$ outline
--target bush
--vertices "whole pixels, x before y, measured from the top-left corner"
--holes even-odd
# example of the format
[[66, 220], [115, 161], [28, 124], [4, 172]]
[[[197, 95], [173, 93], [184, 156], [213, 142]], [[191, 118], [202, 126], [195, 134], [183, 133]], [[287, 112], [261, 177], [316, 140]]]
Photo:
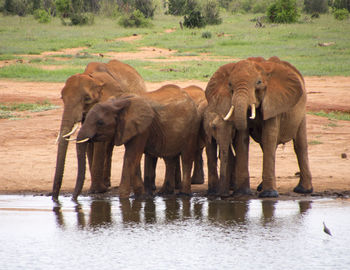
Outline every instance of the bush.
[[47, 23], [51, 21], [51, 17], [49, 13], [43, 9], [38, 9], [34, 11], [33, 15], [36, 20], [40, 23]]
[[207, 32], [203, 32], [202, 34], [202, 38], [205, 38], [210, 39], [212, 36], [211, 32], [205, 31]]
[[344, 9], [336, 9], [333, 13], [335, 19], [340, 20], [344, 20], [349, 18], [349, 11], [347, 9], [343, 8]]
[[68, 18], [70, 13], [70, 0], [56, 0], [55, 3], [56, 9], [58, 13], [61, 18]]
[[200, 11], [192, 11], [188, 16], [184, 16], [184, 26], [188, 28], [201, 28], [205, 26], [206, 25], [204, 17], [202, 16]]
[[348, 0], [331, 0], [331, 4], [332, 8], [337, 9], [348, 9], [346, 10], [350, 11], [350, 1]]
[[69, 17], [71, 21], [71, 25], [83, 25], [90, 24], [90, 25], [94, 23], [94, 18], [93, 14], [89, 13], [73, 13], [69, 15]]
[[120, 19], [118, 23], [122, 26], [125, 27], [146, 27], [151, 26], [151, 24], [145, 17], [141, 11], [137, 10], [133, 11], [133, 12], [126, 15], [123, 15]]
[[168, 5], [168, 10], [169, 14], [174, 15], [183, 15], [185, 14], [186, 2], [188, 1], [184, 0], [169, 0]]
[[328, 0], [304, 0], [304, 8], [305, 12], [310, 14], [315, 13], [327, 13], [328, 11]]
[[143, 13], [143, 15], [147, 18], [153, 18], [156, 7], [154, 5], [152, 0], [135, 0], [135, 8]]
[[217, 2], [214, 0], [210, 0], [204, 5], [203, 10], [203, 14], [205, 21], [206, 24], [213, 25], [217, 25], [222, 23], [222, 19], [220, 17], [219, 11], [219, 7], [218, 2]]
[[29, 0], [5, 0], [4, 6], [3, 8], [5, 13], [10, 14], [14, 14], [20, 16], [24, 16], [31, 12], [32, 10], [32, 2]]
[[291, 23], [296, 22], [299, 16], [300, 16], [298, 11], [297, 6], [296, 0], [276, 0], [278, 1], [274, 3], [269, 6], [267, 12], [267, 16], [270, 22], [275, 23]]

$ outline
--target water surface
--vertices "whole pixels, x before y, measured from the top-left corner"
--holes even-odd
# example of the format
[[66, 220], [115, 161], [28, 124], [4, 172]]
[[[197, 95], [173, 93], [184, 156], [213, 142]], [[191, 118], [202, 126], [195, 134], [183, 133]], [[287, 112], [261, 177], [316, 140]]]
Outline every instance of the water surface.
[[[72, 202], [69, 197], [60, 197], [60, 204], [53, 203], [49, 197], [35, 196], [7, 196], [0, 196], [0, 269], [167, 269], [350, 269], [350, 201], [330, 199], [287, 201], [257, 200], [233, 201], [210, 200], [201, 197], [185, 198], [157, 198], [150, 200], [140, 201], [131, 199], [121, 200], [116, 197], [97, 199], [89, 197], [80, 197], [79, 204]], [[323, 233], [323, 220], [328, 225], [333, 236]]]

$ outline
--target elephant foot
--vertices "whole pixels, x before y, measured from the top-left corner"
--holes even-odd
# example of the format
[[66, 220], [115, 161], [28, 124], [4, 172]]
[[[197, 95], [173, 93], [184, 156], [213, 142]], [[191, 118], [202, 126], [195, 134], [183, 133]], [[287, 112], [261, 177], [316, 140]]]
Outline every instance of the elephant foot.
[[275, 190], [265, 190], [259, 193], [259, 198], [277, 198], [279, 195], [277, 191]]
[[262, 190], [262, 182], [258, 185], [257, 190], [259, 192], [263, 191]]
[[300, 185], [297, 185], [294, 189], [293, 191], [296, 193], [305, 194], [309, 194], [313, 192], [313, 188], [309, 189], [306, 189]]
[[192, 197], [192, 193], [180, 192], [176, 194], [178, 195], [176, 196], [183, 197]]
[[101, 183], [102, 184], [92, 184], [90, 188], [89, 193], [92, 194], [104, 193], [108, 191], [108, 187]]
[[239, 189], [234, 191], [233, 195], [236, 196], [248, 195], [249, 196], [253, 195], [253, 194], [250, 188], [241, 188]]
[[157, 194], [160, 196], [174, 195], [172, 194], [174, 194], [174, 190], [165, 190], [161, 189]]

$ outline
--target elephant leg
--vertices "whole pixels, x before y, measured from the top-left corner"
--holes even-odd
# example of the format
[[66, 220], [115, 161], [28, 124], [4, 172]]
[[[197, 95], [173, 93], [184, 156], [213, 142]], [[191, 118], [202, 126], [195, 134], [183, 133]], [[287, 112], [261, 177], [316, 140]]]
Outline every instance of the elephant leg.
[[222, 197], [227, 197], [231, 195], [229, 193], [230, 189], [230, 177], [231, 175], [229, 165], [229, 157], [228, 159], [229, 151], [229, 145], [221, 145], [219, 146], [220, 156], [220, 170], [219, 191], [219, 195]]
[[263, 159], [262, 186], [262, 190], [258, 196], [262, 198], [267, 197], [278, 197], [278, 193], [276, 188], [275, 167], [275, 156], [277, 145], [277, 138], [279, 130], [279, 122], [277, 118], [273, 118], [266, 120], [263, 127], [262, 136]]
[[180, 156], [179, 154], [176, 158], [175, 163], [176, 167], [175, 168], [175, 189], [181, 189], [181, 171], [180, 160]]
[[194, 139], [195, 138], [191, 138], [190, 140], [189, 138], [188, 144], [185, 148], [181, 154], [182, 166], [182, 183], [180, 191], [180, 195], [192, 196], [191, 195], [191, 173], [193, 164], [195, 157]]
[[92, 165], [90, 168], [91, 179], [91, 183], [90, 192], [93, 193], [103, 193], [107, 191], [108, 189], [105, 185], [103, 181], [103, 172], [105, 157], [105, 143], [103, 142], [95, 142], [93, 148], [93, 154]]
[[87, 146], [87, 155], [89, 166], [90, 172], [92, 169], [93, 159], [93, 155], [94, 143], [90, 142], [89, 142]]
[[309, 166], [308, 151], [307, 137], [306, 126], [306, 119], [304, 118], [298, 130], [295, 141], [293, 139], [294, 146], [294, 150], [296, 154], [300, 171], [300, 180], [298, 184], [294, 189], [294, 192], [299, 193], [312, 193], [313, 191], [312, 182], [312, 178]]
[[228, 173], [228, 174], [230, 178], [230, 190], [235, 190], [236, 186], [236, 177], [235, 173], [236, 165], [236, 157], [230, 149], [229, 153], [229, 157], [228, 161], [229, 165], [228, 168], [230, 169]]
[[129, 198], [131, 191], [132, 187], [134, 192], [135, 196], [141, 196], [144, 192], [144, 186], [140, 176], [138, 176], [138, 172], [140, 167], [141, 158], [144, 150], [147, 139], [147, 135], [146, 137], [145, 134], [140, 134], [140, 135], [132, 139], [127, 143], [125, 145], [125, 150], [121, 180], [119, 188], [119, 194], [120, 198]]
[[248, 130], [244, 130], [236, 132], [235, 141], [236, 160], [235, 169], [236, 187], [234, 193], [237, 194], [251, 195], [252, 193], [250, 187], [250, 180], [248, 162], [249, 164], [249, 135]]
[[159, 194], [164, 195], [173, 194], [175, 189], [175, 173], [177, 165], [176, 163], [180, 162], [179, 161], [179, 157], [177, 156], [175, 157], [170, 157], [164, 158], [165, 163], [166, 167], [166, 171], [165, 178], [163, 185], [159, 192]]
[[218, 190], [218, 185], [219, 181], [217, 167], [217, 145], [215, 140], [211, 140], [210, 142], [207, 142], [206, 147], [207, 160], [208, 174], [208, 194], [211, 195], [217, 194]]
[[203, 160], [202, 156], [203, 148], [198, 148], [196, 152], [194, 164], [194, 168], [193, 173], [191, 180], [191, 183], [194, 184], [203, 184], [204, 182], [204, 175], [203, 164]]
[[155, 183], [156, 173], [156, 166], [158, 158], [150, 155], [149, 154], [145, 154], [144, 161], [144, 181], [145, 191], [148, 195], [152, 195], [154, 190], [156, 189]]
[[105, 158], [103, 172], [103, 180], [104, 184], [106, 187], [110, 187], [111, 185], [111, 179], [110, 181], [111, 175], [111, 167], [113, 150], [114, 146], [114, 142], [112, 141], [105, 143]]

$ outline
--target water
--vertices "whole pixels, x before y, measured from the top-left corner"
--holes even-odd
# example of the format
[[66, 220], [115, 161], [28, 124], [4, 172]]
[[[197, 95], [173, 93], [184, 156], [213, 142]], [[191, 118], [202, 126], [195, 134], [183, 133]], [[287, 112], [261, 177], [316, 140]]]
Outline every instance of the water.
[[[80, 197], [78, 206], [67, 197], [60, 198], [60, 205], [55, 204], [49, 197], [19, 196], [0, 196], [0, 269], [132, 269], [314, 269], [350, 269], [350, 200], [321, 199], [309, 201], [277, 201], [265, 200], [231, 201], [210, 200], [201, 197], [187, 198], [157, 198], [145, 201], [129, 200], [120, 200], [116, 197], [101, 199], [95, 199], [88, 197]], [[330, 236], [323, 232], [323, 220], [334, 235]]]

